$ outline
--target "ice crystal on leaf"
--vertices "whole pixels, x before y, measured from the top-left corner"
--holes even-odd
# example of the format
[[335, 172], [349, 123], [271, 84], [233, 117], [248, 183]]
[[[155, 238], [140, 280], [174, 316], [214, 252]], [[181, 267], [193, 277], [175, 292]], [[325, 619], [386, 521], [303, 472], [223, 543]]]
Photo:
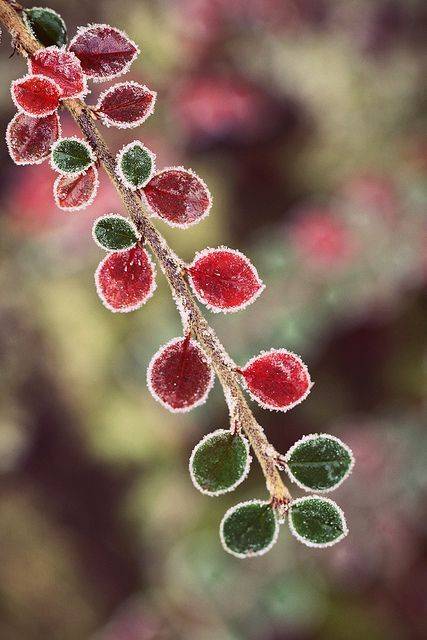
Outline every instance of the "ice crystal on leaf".
[[36, 118], [29, 116], [24, 113], [17, 113], [9, 123], [6, 132], [6, 140], [10, 156], [17, 165], [39, 164], [49, 157], [52, 144], [57, 140], [61, 132], [59, 119], [56, 113], [47, 116]]
[[263, 555], [271, 549], [278, 539], [279, 527], [277, 516], [270, 503], [259, 500], [252, 500], [240, 503], [229, 509], [225, 514], [220, 525], [220, 539], [225, 550], [236, 557], [244, 558]]
[[135, 128], [141, 124], [153, 113], [157, 94], [146, 87], [136, 82], [119, 83], [109, 88], [100, 95], [95, 110], [100, 117], [103, 124], [120, 128]]
[[144, 248], [137, 246], [127, 250], [111, 253], [102, 260], [95, 273], [95, 281], [98, 294], [106, 308], [113, 312], [129, 312], [137, 309], [147, 302], [154, 292], [156, 287], [155, 276], [155, 267], [148, 253]]
[[12, 82], [11, 91], [12, 98], [18, 110], [32, 117], [40, 117], [50, 115], [54, 113], [58, 107], [61, 94], [61, 90], [58, 84], [52, 79], [39, 75], [27, 75]]
[[78, 58], [72, 52], [66, 51], [55, 46], [51, 46], [37, 51], [29, 60], [28, 66], [30, 74], [38, 74], [50, 78], [56, 82], [61, 89], [61, 98], [83, 97], [87, 92], [87, 84]]
[[87, 170], [95, 161], [95, 156], [90, 146], [85, 140], [73, 137], [59, 139], [53, 146], [51, 152], [51, 164], [53, 169], [63, 174], [77, 175]]
[[56, 12], [50, 8], [34, 7], [23, 11], [22, 15], [24, 22], [36, 39], [40, 41], [43, 45], [47, 47], [51, 45], [62, 46], [66, 44], [67, 36], [66, 26], [61, 16]]
[[148, 387], [154, 398], [171, 412], [186, 412], [204, 403], [214, 382], [214, 373], [205, 354], [196, 342], [188, 336], [174, 339], [162, 347], [153, 357], [149, 365], [147, 373], [147, 381]]
[[135, 226], [131, 221], [120, 215], [114, 214], [108, 214], [98, 218], [94, 223], [93, 228], [93, 237], [96, 244], [106, 251], [119, 251], [128, 249], [135, 245], [138, 240], [139, 235]]
[[197, 254], [188, 269], [190, 283], [197, 298], [210, 309], [215, 312], [232, 312], [237, 311], [252, 303], [261, 293], [264, 287], [255, 268], [246, 256], [236, 250], [221, 247], [216, 249], [207, 249]]
[[347, 535], [348, 531], [347, 525], [344, 514], [338, 505], [333, 501], [328, 498], [313, 495], [300, 498], [293, 501], [290, 506], [288, 519], [291, 532], [298, 540], [307, 546], [321, 548], [332, 546], [341, 540]]
[[98, 172], [95, 166], [76, 176], [72, 174], [63, 175], [59, 175], [54, 182], [54, 199], [57, 207], [65, 211], [77, 211], [85, 209], [93, 203], [99, 186]]
[[116, 171], [123, 184], [128, 188], [132, 190], [136, 190], [146, 185], [152, 176], [155, 168], [155, 155], [140, 142], [136, 140], [124, 146], [117, 155], [116, 162]]

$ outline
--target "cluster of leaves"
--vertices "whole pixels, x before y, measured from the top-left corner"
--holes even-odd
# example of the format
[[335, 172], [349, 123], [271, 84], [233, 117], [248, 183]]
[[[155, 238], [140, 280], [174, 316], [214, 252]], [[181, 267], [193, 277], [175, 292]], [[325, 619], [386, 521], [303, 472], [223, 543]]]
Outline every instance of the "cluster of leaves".
[[[51, 166], [58, 174], [53, 187], [56, 205], [66, 211], [80, 210], [92, 204], [98, 189], [97, 152], [85, 140], [73, 137], [62, 138], [58, 110], [63, 100], [86, 97], [88, 80], [101, 82], [113, 79], [126, 72], [139, 53], [138, 47], [126, 34], [111, 26], [98, 24], [80, 28], [67, 47], [66, 28], [60, 16], [48, 9], [35, 8], [23, 12], [26, 24], [45, 46], [28, 59], [28, 75], [13, 82], [11, 92], [18, 111], [6, 129], [10, 155], [17, 164], [38, 164], [49, 158]], [[279, 526], [288, 514], [290, 530], [299, 540], [311, 546], [322, 547], [333, 545], [347, 534], [347, 526], [341, 509], [328, 498], [312, 495], [283, 504], [254, 500], [238, 504], [225, 514], [220, 527], [220, 535], [224, 548], [238, 558], [266, 553], [277, 539]], [[138, 139], [121, 148], [116, 158], [116, 175], [126, 188], [140, 195], [151, 215], [172, 226], [184, 228], [199, 222], [210, 213], [212, 198], [203, 180], [190, 170], [180, 167], [169, 167], [156, 172], [154, 154]], [[131, 312], [144, 305], [156, 290], [156, 271], [141, 234], [133, 222], [120, 214], [112, 213], [99, 217], [93, 224], [93, 239], [107, 254], [95, 272], [96, 289], [104, 305], [113, 312]], [[204, 403], [214, 383], [214, 371], [202, 347], [184, 325], [184, 335], [164, 344], [153, 357], [147, 371], [148, 388], [155, 399], [171, 412], [186, 412]], [[184, 273], [198, 301], [214, 312], [235, 312], [254, 302], [265, 288], [252, 262], [239, 251], [222, 246], [198, 252], [191, 263], [184, 268]], [[281, 348], [260, 353], [235, 370], [248, 393], [263, 408], [285, 412], [305, 400], [313, 385], [308, 370], [298, 355]], [[203, 438], [190, 457], [190, 474], [196, 488], [212, 497], [234, 490], [248, 476], [251, 460], [248, 443], [233, 420], [233, 428], [216, 430]], [[272, 450], [277, 466], [284, 467], [292, 480], [306, 491], [326, 492], [336, 488], [350, 472], [353, 464], [352, 452], [337, 438], [326, 435], [311, 435], [299, 441], [283, 457]], [[131, 128], [141, 125], [153, 111], [156, 94], [137, 82], [124, 82], [112, 86], [103, 93], [92, 110], [96, 117], [107, 126]]]

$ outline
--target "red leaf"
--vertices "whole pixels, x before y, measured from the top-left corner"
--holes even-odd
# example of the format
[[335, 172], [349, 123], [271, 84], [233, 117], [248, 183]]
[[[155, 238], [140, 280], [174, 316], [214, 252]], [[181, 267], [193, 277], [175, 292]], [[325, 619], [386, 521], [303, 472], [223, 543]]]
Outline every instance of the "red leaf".
[[251, 359], [240, 372], [243, 376], [249, 393], [262, 407], [273, 410], [287, 411], [305, 399], [310, 391], [312, 385], [309, 373], [306, 366], [298, 356], [284, 349], [272, 349], [268, 352], [265, 352]]
[[132, 63], [139, 53], [138, 46], [123, 32], [106, 24], [98, 24], [80, 28], [68, 47], [79, 58], [84, 73], [89, 77], [99, 82], [110, 80], [119, 75], [127, 73]]
[[99, 184], [98, 173], [97, 168], [93, 166], [83, 173], [76, 176], [70, 175], [59, 175], [54, 182], [54, 197], [56, 205], [61, 209], [67, 211], [76, 211], [84, 209], [91, 205], [95, 198]]
[[11, 90], [12, 98], [19, 111], [23, 112], [27, 115], [35, 117], [40, 117], [49, 115], [54, 113], [58, 107], [61, 94], [61, 90], [57, 83], [53, 80], [39, 75], [28, 75], [12, 82]]
[[17, 113], [9, 123], [6, 132], [6, 141], [10, 155], [14, 162], [19, 165], [39, 164], [45, 160], [49, 155], [52, 144], [60, 137], [61, 132], [59, 119], [56, 113], [43, 117], [37, 118], [31, 117], [23, 113]]
[[153, 215], [162, 219], [172, 226], [185, 228], [199, 222], [208, 215], [212, 204], [212, 199], [206, 184], [194, 173], [181, 167], [173, 167], [162, 170], [155, 175], [143, 190], [148, 205]]
[[29, 60], [29, 72], [32, 74], [39, 74], [51, 78], [58, 84], [62, 91], [61, 98], [82, 97], [87, 93], [87, 84], [79, 60], [73, 53], [60, 49], [54, 45], [43, 49], [38, 50]]
[[191, 284], [197, 298], [210, 309], [215, 312], [229, 312], [238, 311], [254, 301], [260, 294], [264, 288], [256, 270], [248, 258], [238, 251], [229, 249], [225, 247], [214, 249], [207, 249], [198, 253], [188, 270]]
[[95, 274], [95, 280], [98, 294], [106, 307], [113, 312], [128, 312], [138, 309], [152, 296], [156, 288], [155, 277], [155, 268], [147, 252], [142, 248], [137, 246], [127, 250], [109, 254], [99, 265]]
[[135, 82], [127, 82], [114, 85], [101, 94], [95, 109], [99, 114], [104, 125], [122, 128], [133, 128], [139, 126], [153, 113], [157, 94], [151, 91], [147, 87]]
[[149, 365], [147, 373], [147, 383], [150, 391], [155, 399], [171, 412], [185, 412], [204, 403], [214, 382], [214, 374], [204, 353], [198, 344], [189, 337], [183, 338], [176, 338], [160, 348], [158, 352], [154, 355]]

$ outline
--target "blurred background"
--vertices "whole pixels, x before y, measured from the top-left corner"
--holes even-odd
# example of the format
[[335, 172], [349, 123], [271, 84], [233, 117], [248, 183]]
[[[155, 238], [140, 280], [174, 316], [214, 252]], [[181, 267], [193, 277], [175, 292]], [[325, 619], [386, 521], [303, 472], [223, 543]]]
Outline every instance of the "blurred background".
[[[50, 6], [64, 16], [71, 37], [79, 24], [106, 22], [126, 30], [143, 50], [129, 77], [159, 91], [156, 112], [139, 130], [103, 130], [114, 152], [137, 136], [157, 154], [159, 167], [177, 164], [191, 167], [207, 181], [215, 197], [210, 218], [186, 232], [159, 225], [179, 256], [190, 261], [196, 250], [224, 243], [242, 250], [253, 260], [268, 288], [259, 300], [242, 313], [210, 319], [238, 364], [265, 347], [286, 347], [302, 355], [316, 384], [308, 400], [286, 415], [255, 410], [272, 443], [283, 453], [302, 434], [325, 431], [343, 438], [353, 449], [358, 462], [350, 479], [333, 496], [347, 514], [351, 534], [336, 547], [318, 551], [301, 546], [284, 527], [277, 546], [265, 557], [243, 561], [223, 553], [217, 527], [225, 510], [238, 501], [267, 495], [256, 463], [247, 481], [233, 494], [216, 499], [200, 495], [191, 485], [187, 465], [191, 449], [205, 433], [227, 425], [227, 412], [217, 383], [207, 405], [186, 415], [170, 415], [151, 399], [144, 381], [148, 361], [161, 344], [180, 333], [178, 317], [162, 275], [157, 293], [143, 310], [123, 316], [110, 314], [98, 301], [92, 275], [103, 254], [91, 240], [90, 227], [96, 215], [123, 211], [106, 179], [91, 209], [69, 215], [55, 208], [51, 193], [54, 176], [49, 166], [13, 167], [4, 142], [1, 146], [0, 301], [0, 640], [201, 640], [422, 639], [426, 633], [426, 373], [427, 191], [426, 62], [427, 6], [423, 0], [107, 0], [52, 0]], [[4, 35], [1, 48], [1, 130], [15, 113], [8, 89], [11, 79], [25, 74], [25, 63], [18, 55], [9, 60], [9, 37]], [[87, 101], [93, 104], [102, 87], [95, 85]], [[64, 133], [77, 133], [64, 114]]]

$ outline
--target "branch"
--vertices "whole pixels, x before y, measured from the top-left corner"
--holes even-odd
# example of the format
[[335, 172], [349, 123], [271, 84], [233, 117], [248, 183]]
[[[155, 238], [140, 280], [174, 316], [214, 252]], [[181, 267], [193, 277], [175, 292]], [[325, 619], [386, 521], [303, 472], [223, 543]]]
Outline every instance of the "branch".
[[[234, 363], [199, 309], [188, 286], [181, 262], [152, 223], [137, 194], [126, 188], [119, 180], [115, 171], [115, 160], [95, 124], [94, 117], [89, 107], [81, 99], [68, 99], [63, 102], [87, 140], [120, 196], [126, 210], [155, 256], [169, 284], [174, 299], [179, 309], [185, 332], [191, 331], [206, 353], [221, 383], [230, 413], [232, 428], [242, 428], [246, 434], [262, 469], [273, 503], [279, 504], [288, 503], [292, 497], [283, 483], [276, 465], [276, 451], [268, 441], [262, 428], [257, 422], [247, 403], [240, 386]], [[42, 47], [27, 29], [21, 18], [18, 10], [5, 0], [0, 0], [0, 21], [11, 36], [15, 49], [25, 56], [30, 56]]]

